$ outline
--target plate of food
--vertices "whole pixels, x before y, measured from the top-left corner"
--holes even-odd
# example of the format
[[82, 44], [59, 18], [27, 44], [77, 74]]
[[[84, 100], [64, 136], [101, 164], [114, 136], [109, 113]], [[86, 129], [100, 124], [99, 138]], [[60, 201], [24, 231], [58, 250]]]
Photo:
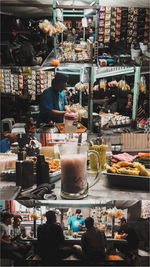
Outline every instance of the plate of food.
[[147, 190], [148, 191], [150, 187], [150, 170], [145, 168], [145, 166], [140, 163], [136, 162], [130, 163], [132, 162], [125, 162], [121, 161], [111, 166], [110, 167], [107, 163], [106, 166], [106, 170], [102, 173], [105, 175], [107, 175], [108, 181], [109, 184], [115, 186], [123, 187], [128, 188], [132, 188], [136, 189]]
[[83, 50], [83, 48], [77, 47], [75, 48], [75, 52], [82, 52]]
[[84, 232], [85, 231], [79, 231], [78, 234], [78, 236], [82, 236]]
[[48, 162], [49, 166], [49, 171], [50, 183], [54, 183], [55, 182], [61, 178], [61, 174], [60, 163], [60, 159], [52, 159], [46, 158], [45, 160]]
[[48, 162], [49, 166], [49, 171], [50, 173], [54, 173], [60, 171], [60, 159], [52, 159], [46, 158], [46, 162]]

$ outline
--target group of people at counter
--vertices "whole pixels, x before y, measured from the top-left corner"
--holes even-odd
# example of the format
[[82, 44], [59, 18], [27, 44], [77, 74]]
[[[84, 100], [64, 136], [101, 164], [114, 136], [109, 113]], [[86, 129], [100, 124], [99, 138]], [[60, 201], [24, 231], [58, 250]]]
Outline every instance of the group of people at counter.
[[[41, 261], [42, 266], [47, 265], [58, 265], [62, 263], [62, 260], [68, 258], [72, 256], [77, 260], [77, 259], [89, 264], [89, 263], [104, 262], [107, 257], [108, 252], [107, 249], [107, 240], [104, 232], [97, 227], [95, 225], [94, 219], [91, 217], [84, 218], [80, 209], [77, 209], [75, 213], [69, 220], [67, 225], [68, 229], [68, 233], [70, 234], [70, 230], [74, 234], [82, 231], [81, 242], [81, 246], [78, 245], [68, 246], [65, 245], [65, 236], [61, 224], [57, 222], [57, 218], [55, 210], [50, 210], [46, 212], [46, 222], [38, 226], [37, 231], [37, 251]], [[30, 242], [23, 242], [25, 235], [21, 225], [22, 220], [22, 216], [14, 216], [12, 213], [4, 212], [1, 217], [0, 229], [1, 253], [1, 258], [13, 259], [15, 263], [15, 266], [25, 266], [25, 260], [30, 251], [31, 254], [32, 247]], [[132, 253], [136, 251], [138, 247], [138, 238], [133, 226], [129, 225], [124, 217], [120, 219], [118, 231], [121, 239], [125, 239], [127, 242], [120, 244], [115, 247], [126, 257], [131, 257]]]
[[[67, 89], [66, 91], [67, 81], [67, 76], [61, 73], [57, 73], [55, 77], [52, 82], [52, 87], [47, 88], [41, 95], [40, 104], [40, 113], [37, 122], [37, 128], [39, 128], [41, 123], [48, 123], [52, 121], [62, 124], [64, 115], [71, 112], [69, 106], [70, 99]], [[108, 113], [118, 113], [122, 115], [132, 117], [133, 95], [131, 92], [122, 92], [116, 91], [115, 96], [110, 90], [106, 90], [106, 92], [101, 92], [101, 89], [99, 93], [101, 100], [103, 94], [103, 105], [99, 106], [94, 105], [94, 111]], [[149, 106], [148, 95], [140, 94], [139, 101], [139, 105], [137, 114], [138, 120], [143, 120], [143, 119], [147, 120], [149, 116]]]
[[[112, 90], [106, 90], [105, 94], [103, 91], [104, 97], [104, 101], [103, 105], [98, 107], [94, 107], [95, 111], [98, 111], [106, 113], [116, 113], [116, 112], [124, 116], [132, 117], [133, 97], [133, 93], [129, 91], [127, 92], [119, 92], [119, 90], [114, 94], [110, 91]], [[137, 116], [137, 120], [147, 120], [147, 119], [149, 116], [149, 98], [148, 94], [140, 93], [138, 104]], [[100, 100], [102, 96], [102, 94], [100, 93], [98, 94], [101, 94]]]
[[[67, 35], [67, 33], [65, 34], [64, 32], [64, 40], [66, 40], [66, 41], [75, 43], [81, 39], [82, 37], [83, 39], [83, 34], [80, 29], [80, 31], [75, 30], [77, 29], [76, 28], [72, 28], [70, 32]], [[95, 36], [94, 29], [95, 28], [91, 27], [90, 28], [86, 30], [85, 37], [85, 39], [89, 39], [88, 38], [92, 41], [95, 41]]]
[[24, 260], [27, 256], [32, 247], [30, 242], [25, 242], [23, 241], [26, 236], [25, 228], [22, 227], [21, 224], [23, 220], [24, 219], [20, 216], [15, 216], [11, 213], [7, 212], [3, 212], [2, 214], [1, 212], [0, 232], [1, 253], [1, 258], [3, 258], [10, 259], [14, 261], [15, 266], [21, 266], [25, 265], [25, 261]]

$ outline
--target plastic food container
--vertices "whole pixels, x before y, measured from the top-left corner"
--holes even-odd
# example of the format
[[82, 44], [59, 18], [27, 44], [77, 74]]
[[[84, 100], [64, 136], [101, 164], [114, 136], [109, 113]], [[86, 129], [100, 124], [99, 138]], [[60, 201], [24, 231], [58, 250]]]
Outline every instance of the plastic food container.
[[78, 114], [76, 113], [66, 113], [64, 117], [65, 119], [65, 123], [64, 121], [65, 125], [65, 132], [68, 133], [76, 133], [77, 128]]
[[54, 60], [56, 59], [52, 60], [52, 61], [51, 65], [54, 66], [59, 66], [60, 65], [60, 61], [58, 60]]
[[141, 50], [139, 49], [131, 49], [131, 59], [133, 60], [137, 58], [139, 55], [140, 57], [140, 54]]

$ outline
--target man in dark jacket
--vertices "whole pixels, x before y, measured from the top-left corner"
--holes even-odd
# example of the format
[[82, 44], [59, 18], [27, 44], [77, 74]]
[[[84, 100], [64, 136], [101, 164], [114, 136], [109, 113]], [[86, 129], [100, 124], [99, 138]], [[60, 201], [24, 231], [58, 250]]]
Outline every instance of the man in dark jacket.
[[122, 236], [120, 237], [127, 240], [127, 243], [118, 245], [117, 248], [127, 256], [129, 256], [133, 253], [132, 252], [137, 250], [138, 246], [138, 237], [134, 228], [132, 225], [127, 223], [125, 218], [123, 216], [120, 221], [120, 227], [118, 231], [118, 234]]
[[85, 219], [85, 225], [87, 229], [87, 231], [82, 235], [82, 239], [81, 241], [83, 258], [88, 262], [92, 261], [96, 262], [98, 260], [104, 260], [106, 252], [106, 238], [104, 232], [94, 226], [94, 219], [91, 217], [89, 217]]
[[36, 40], [35, 36], [31, 38], [31, 36], [27, 34], [23, 34], [17, 33], [17, 35], [15, 35], [13, 40], [10, 44], [10, 49], [13, 59], [15, 65], [22, 66], [31, 66], [40, 65], [42, 62], [42, 57], [38, 57], [36, 56], [36, 52], [34, 48], [35, 43], [37, 43], [37, 38]]
[[56, 216], [54, 211], [49, 211], [46, 213], [46, 217], [47, 221], [46, 224], [40, 225], [37, 230], [38, 245], [39, 255], [42, 259], [42, 265], [56, 265], [60, 263], [61, 259], [66, 257], [70, 255], [70, 251], [64, 249], [64, 237], [63, 232], [61, 226], [57, 224], [56, 220]]

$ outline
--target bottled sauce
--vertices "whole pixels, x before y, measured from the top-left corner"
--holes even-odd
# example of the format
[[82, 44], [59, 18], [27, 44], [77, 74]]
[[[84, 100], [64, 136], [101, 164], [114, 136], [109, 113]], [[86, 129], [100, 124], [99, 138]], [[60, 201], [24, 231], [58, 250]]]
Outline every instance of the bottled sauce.
[[44, 155], [39, 155], [38, 157], [37, 155], [36, 171], [36, 178], [37, 186], [44, 183], [49, 183], [49, 167], [48, 162], [45, 161], [45, 159]]
[[26, 158], [26, 151], [19, 150], [18, 153], [18, 160], [20, 161], [21, 160], [25, 160]]
[[16, 162], [16, 185], [22, 187], [22, 189], [25, 189], [33, 186], [35, 182], [34, 180], [33, 165], [33, 161], [31, 160], [26, 160], [26, 152], [24, 151], [19, 151], [18, 154], [18, 160]]

